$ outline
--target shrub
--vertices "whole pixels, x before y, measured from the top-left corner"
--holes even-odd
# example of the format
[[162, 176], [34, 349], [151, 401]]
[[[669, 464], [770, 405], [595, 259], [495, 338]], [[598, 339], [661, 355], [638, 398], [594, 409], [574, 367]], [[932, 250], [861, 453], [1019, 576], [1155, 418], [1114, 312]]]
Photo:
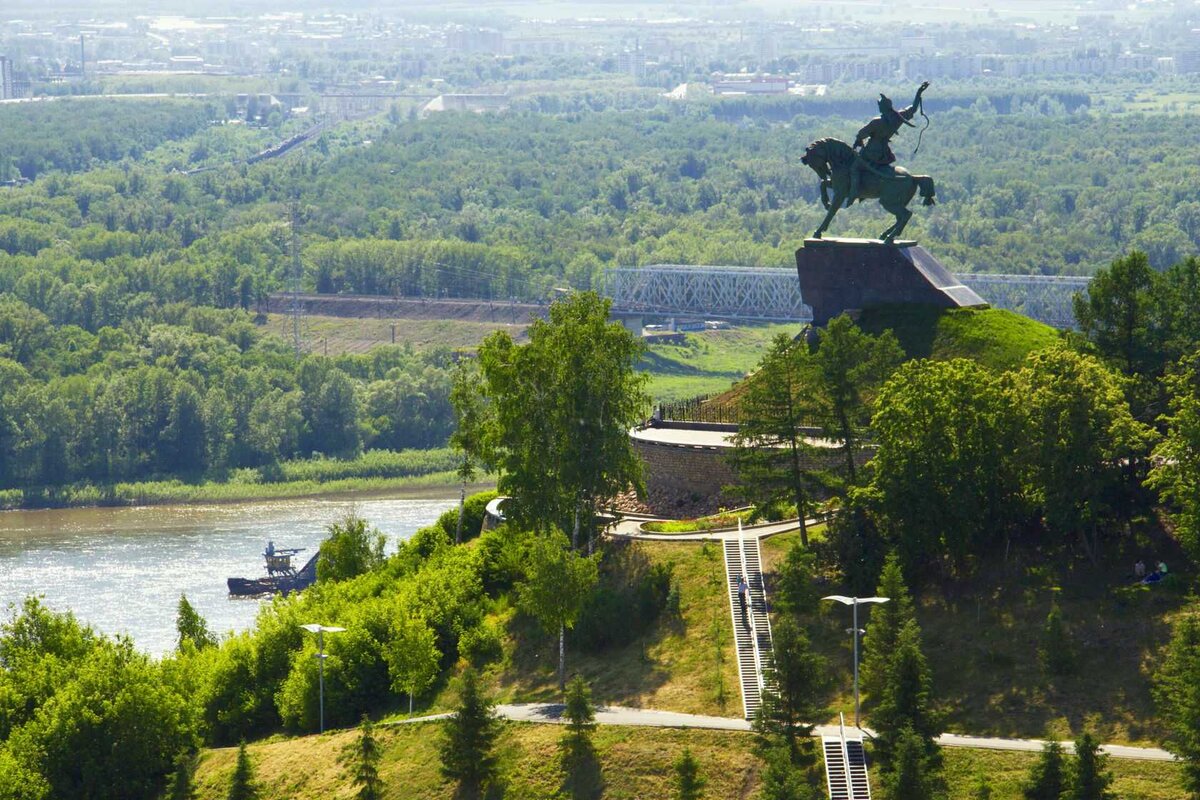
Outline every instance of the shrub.
[[614, 546], [604, 552], [601, 562], [599, 582], [585, 602], [572, 635], [574, 641], [585, 650], [598, 651], [627, 644], [634, 641], [653, 625], [663, 610], [669, 607], [673, 570], [669, 564], [652, 564], [636, 546]]
[[460, 656], [464, 658], [474, 667], [481, 668], [487, 664], [499, 660], [502, 654], [502, 640], [501, 633], [493, 623], [485, 620], [463, 632], [460, 637], [458, 647]]

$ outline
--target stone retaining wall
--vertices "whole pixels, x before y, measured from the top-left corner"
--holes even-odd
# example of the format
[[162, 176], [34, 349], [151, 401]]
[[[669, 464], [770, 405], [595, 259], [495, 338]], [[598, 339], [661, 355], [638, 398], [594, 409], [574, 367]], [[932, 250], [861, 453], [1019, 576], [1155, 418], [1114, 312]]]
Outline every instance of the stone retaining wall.
[[[643, 462], [647, 493], [646, 504], [652, 513], [669, 518], [687, 518], [715, 513], [722, 508], [731, 508], [743, 505], [745, 501], [725, 489], [737, 482], [736, 474], [725, 460], [731, 448], [725, 447], [671, 444], [646, 441], [634, 438], [633, 445]], [[834, 470], [841, 468], [842, 458], [840, 451], [828, 448], [820, 448], [805, 456], [805, 469]], [[860, 466], [868, 461], [874, 450], [862, 449], [855, 461]]]

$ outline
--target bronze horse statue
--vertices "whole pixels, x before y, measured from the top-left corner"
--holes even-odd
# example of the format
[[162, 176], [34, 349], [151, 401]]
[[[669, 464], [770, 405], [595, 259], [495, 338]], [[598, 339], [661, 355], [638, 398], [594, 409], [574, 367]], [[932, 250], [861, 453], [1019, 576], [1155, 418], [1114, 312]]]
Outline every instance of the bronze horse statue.
[[[877, 198], [884, 209], [896, 217], [895, 223], [884, 231], [879, 238], [890, 243], [902, 232], [913, 213], [906, 207], [919, 189], [926, 206], [935, 204], [935, 187], [932, 177], [912, 174], [900, 167], [880, 167], [864, 161], [860, 169], [859, 199]], [[820, 179], [821, 200], [828, 213], [812, 237], [820, 239], [850, 194], [852, 166], [861, 156], [847, 143], [831, 137], [811, 142], [800, 161], [814, 170]], [[833, 198], [829, 198], [830, 187], [833, 191]]]

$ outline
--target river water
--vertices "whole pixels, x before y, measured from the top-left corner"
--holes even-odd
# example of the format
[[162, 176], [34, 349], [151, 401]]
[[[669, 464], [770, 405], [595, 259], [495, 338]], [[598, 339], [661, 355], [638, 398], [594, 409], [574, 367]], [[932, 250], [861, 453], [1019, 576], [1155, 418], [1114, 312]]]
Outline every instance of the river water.
[[215, 632], [239, 631], [251, 627], [262, 600], [228, 598], [226, 577], [258, 577], [264, 574], [263, 549], [269, 539], [278, 547], [306, 547], [297, 557], [299, 568], [317, 548], [329, 525], [354, 511], [388, 536], [388, 552], [456, 503], [457, 498], [408, 496], [388, 499], [305, 499], [217, 505], [0, 512], [0, 609], [21, 601], [30, 594], [42, 595], [49, 608], [70, 612], [104, 634], [129, 634], [139, 648], [159, 656], [175, 648], [175, 615], [180, 594], [185, 594]]

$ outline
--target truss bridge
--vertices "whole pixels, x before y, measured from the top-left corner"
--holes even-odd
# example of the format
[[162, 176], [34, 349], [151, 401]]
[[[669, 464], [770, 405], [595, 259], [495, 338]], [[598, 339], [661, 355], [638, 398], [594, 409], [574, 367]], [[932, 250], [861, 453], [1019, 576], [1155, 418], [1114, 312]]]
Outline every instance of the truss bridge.
[[[602, 280], [602, 292], [611, 299], [613, 317], [640, 321], [640, 317], [684, 317], [745, 322], [804, 322], [812, 320], [811, 311], [803, 302], [798, 279], [794, 268], [714, 266], [654, 265], [643, 267], [622, 267], [605, 270]], [[1072, 297], [1087, 288], [1090, 278], [1049, 276], [959, 273], [959, 279], [994, 307], [1012, 310], [1057, 328], [1074, 327]]]

